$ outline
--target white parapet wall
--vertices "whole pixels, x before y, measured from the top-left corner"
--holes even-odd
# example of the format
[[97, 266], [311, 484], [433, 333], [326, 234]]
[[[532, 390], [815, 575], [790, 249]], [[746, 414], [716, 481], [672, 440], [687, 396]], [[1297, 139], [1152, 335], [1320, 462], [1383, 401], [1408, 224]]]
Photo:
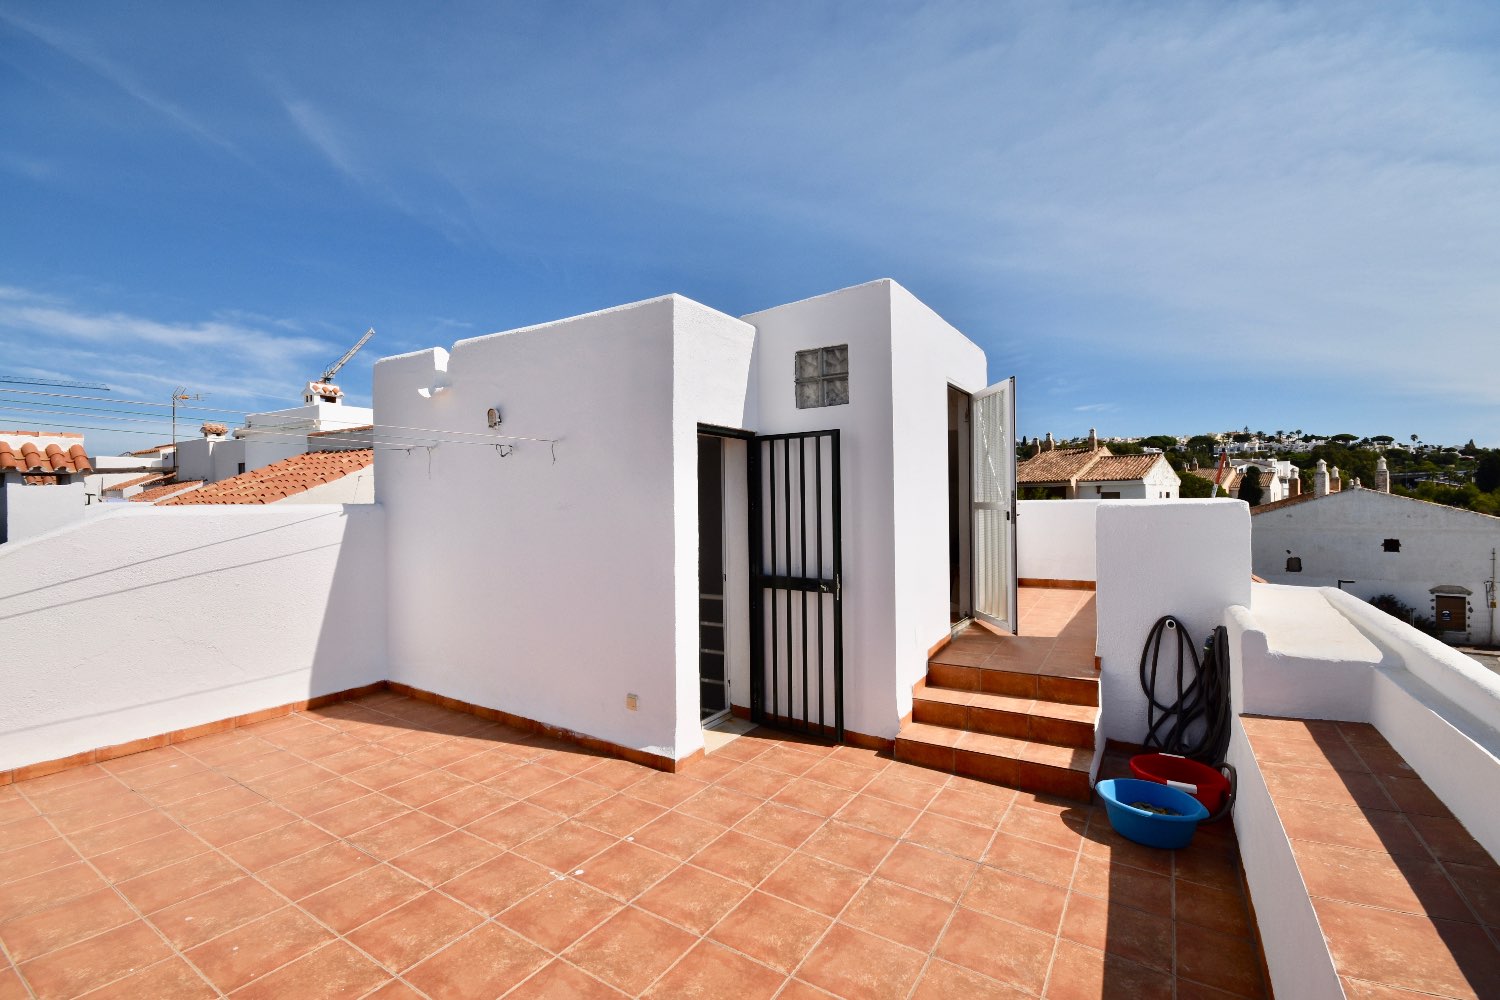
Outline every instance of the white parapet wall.
[[[1250, 520], [1247, 504], [1233, 499], [1101, 501], [1097, 511], [1097, 653], [1101, 660], [1101, 712], [1097, 730], [1100, 747], [1107, 738], [1139, 744], [1147, 732], [1147, 703], [1139, 673], [1141, 653], [1151, 630], [1160, 617], [1171, 614], [1182, 622], [1197, 647], [1223, 622], [1226, 607], [1248, 604], [1251, 591], [1250, 552]], [[1158, 700], [1175, 701], [1175, 692], [1158, 687]], [[1175, 645], [1171, 670], [1175, 684]]]
[[8, 651], [0, 709], [0, 770], [51, 760], [373, 683], [385, 679], [385, 575], [383, 513], [376, 505], [278, 508], [160, 508], [124, 506], [48, 536], [0, 548], [0, 643]]
[[1097, 513], [1101, 500], [1029, 500], [1018, 502], [1017, 533], [1018, 576], [1023, 580], [1038, 580], [1091, 582], [1097, 580]]

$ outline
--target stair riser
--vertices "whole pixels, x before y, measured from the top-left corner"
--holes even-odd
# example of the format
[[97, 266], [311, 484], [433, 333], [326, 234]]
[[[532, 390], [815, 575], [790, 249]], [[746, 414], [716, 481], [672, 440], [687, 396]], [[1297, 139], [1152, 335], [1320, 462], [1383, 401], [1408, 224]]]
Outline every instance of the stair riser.
[[897, 738], [895, 750], [895, 759], [985, 781], [993, 782], [1033, 793], [1053, 795], [1082, 802], [1090, 801], [1091, 792], [1087, 773], [1049, 766], [981, 752], [961, 750]]
[[975, 732], [1092, 750], [1095, 742], [1094, 726], [1088, 723], [1054, 719], [996, 709], [960, 705], [916, 698], [913, 705], [913, 721]]
[[980, 691], [1020, 698], [1041, 699], [1077, 705], [1098, 706], [1098, 681], [1093, 679], [1068, 678], [935, 663], [930, 663], [927, 680], [929, 685], [968, 691]]

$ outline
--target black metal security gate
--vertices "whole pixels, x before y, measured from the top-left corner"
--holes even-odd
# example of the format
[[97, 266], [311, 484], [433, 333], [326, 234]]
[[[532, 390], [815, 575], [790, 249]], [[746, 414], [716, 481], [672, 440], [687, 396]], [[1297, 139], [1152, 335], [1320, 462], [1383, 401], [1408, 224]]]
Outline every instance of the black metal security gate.
[[755, 722], [844, 739], [840, 445], [839, 430], [758, 436], [749, 445], [751, 713]]

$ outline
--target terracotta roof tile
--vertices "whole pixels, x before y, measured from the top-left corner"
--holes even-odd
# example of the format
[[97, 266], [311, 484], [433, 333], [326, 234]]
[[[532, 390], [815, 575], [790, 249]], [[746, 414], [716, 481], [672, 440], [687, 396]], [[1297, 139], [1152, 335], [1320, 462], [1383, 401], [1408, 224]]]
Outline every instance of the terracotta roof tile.
[[40, 449], [33, 442], [24, 442], [17, 448], [0, 439], [0, 471], [15, 470], [37, 472], [92, 472], [93, 468], [84, 448], [76, 443], [65, 450], [55, 442]]
[[168, 480], [175, 480], [175, 473], [169, 472], [153, 472], [105, 487], [103, 493], [114, 493], [138, 486], [145, 486], [153, 484], [160, 484]]
[[1095, 451], [1080, 449], [1044, 451], [1017, 464], [1017, 483], [1024, 484], [1053, 483], [1073, 479], [1086, 469], [1096, 458], [1111, 454], [1106, 447]]
[[1080, 482], [1127, 481], [1143, 479], [1158, 461], [1165, 461], [1162, 455], [1154, 454], [1141, 454], [1139, 455], [1105, 455], [1098, 458], [1079, 478]]
[[146, 489], [128, 498], [131, 502], [151, 503], [171, 497], [178, 493], [202, 486], [203, 480], [177, 482], [174, 477], [172, 482]]
[[278, 501], [369, 467], [373, 460], [373, 448], [308, 453], [283, 460], [163, 501], [161, 505], [214, 504], [264, 504]]

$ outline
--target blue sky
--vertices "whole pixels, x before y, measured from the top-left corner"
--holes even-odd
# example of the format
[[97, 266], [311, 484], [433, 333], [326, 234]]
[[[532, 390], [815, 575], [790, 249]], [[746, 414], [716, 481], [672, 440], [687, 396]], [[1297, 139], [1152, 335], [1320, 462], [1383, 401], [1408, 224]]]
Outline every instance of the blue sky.
[[[674, 291], [735, 315], [886, 275], [898, 279], [987, 350], [992, 379], [1017, 375], [1024, 435], [1193, 433], [1239, 425], [1500, 444], [1500, 9], [1495, 3], [741, 4], [61, 4], [0, 2], [0, 373], [105, 381], [121, 398], [163, 400], [179, 382], [232, 412], [296, 403], [302, 385], [372, 324], [378, 337], [341, 377], [352, 398], [365, 402], [374, 358]], [[102, 452], [141, 445], [144, 436], [89, 433]], [[0, 423], [24, 426], [47, 418], [0, 406]]]

